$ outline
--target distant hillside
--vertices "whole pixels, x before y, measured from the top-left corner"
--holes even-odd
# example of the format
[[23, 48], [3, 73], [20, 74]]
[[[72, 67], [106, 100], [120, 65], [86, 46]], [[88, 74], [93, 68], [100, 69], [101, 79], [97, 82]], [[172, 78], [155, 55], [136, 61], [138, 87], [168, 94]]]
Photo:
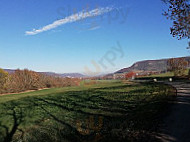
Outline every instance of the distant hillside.
[[[78, 73], [65, 73], [61, 74], [52, 72], [39, 72], [37, 73], [45, 74], [50, 76], [63, 77], [67, 77], [74, 78], [72, 77], [76, 78], [78, 78], [87, 77], [85, 75]], [[16, 70], [8, 69], [3, 69], [9, 73], [14, 73], [15, 71]]]
[[[168, 70], [167, 69], [167, 61], [170, 59], [162, 59], [158, 60], [148, 60], [137, 62], [130, 67], [126, 68], [124, 68], [114, 73], [122, 73], [134, 71], [154, 71], [159, 72]], [[186, 59], [185, 60], [190, 62], [190, 57], [180, 57], [182, 58]]]
[[59, 74], [63, 77], [73, 77], [77, 78], [86, 77], [85, 75], [78, 73], [66, 73], [62, 74]]
[[52, 72], [39, 72], [41, 73], [52, 76], [63, 77], [69, 77], [73, 78], [72, 77], [76, 78], [87, 77], [85, 75], [78, 73], [66, 73], [60, 74]]
[[7, 72], [10, 73], [14, 73], [15, 70], [9, 69], [3, 69]]

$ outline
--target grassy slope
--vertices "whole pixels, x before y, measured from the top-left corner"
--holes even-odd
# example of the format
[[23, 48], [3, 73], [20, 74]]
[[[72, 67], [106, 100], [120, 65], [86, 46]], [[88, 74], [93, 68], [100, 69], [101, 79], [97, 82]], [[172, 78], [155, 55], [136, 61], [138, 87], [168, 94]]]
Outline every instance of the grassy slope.
[[[81, 141], [85, 140], [90, 141], [101, 139], [103, 141], [111, 139], [130, 140], [137, 134], [140, 132], [148, 132], [150, 128], [152, 128], [155, 123], [158, 114], [164, 107], [165, 102], [173, 95], [171, 87], [160, 84], [156, 84], [148, 83], [138, 84], [114, 81], [102, 81], [92, 85], [85, 85], [84, 83], [79, 87], [72, 87], [58, 88], [38, 91], [27, 93], [2, 96], [0, 98], [0, 140], [10, 137], [14, 134], [14, 140], [22, 139], [25, 141], [59, 141], [64, 139], [70, 141]], [[6, 133], [6, 127], [8, 130]]]

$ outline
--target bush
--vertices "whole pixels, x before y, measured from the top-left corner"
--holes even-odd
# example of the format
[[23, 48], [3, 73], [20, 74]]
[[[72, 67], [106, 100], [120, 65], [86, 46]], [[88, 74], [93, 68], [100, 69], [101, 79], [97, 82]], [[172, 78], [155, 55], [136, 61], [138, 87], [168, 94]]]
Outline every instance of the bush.
[[184, 58], [176, 58], [178, 59], [173, 58], [171, 59], [169, 59], [167, 65], [168, 63], [168, 71], [174, 72], [174, 76], [184, 76], [185, 74], [185, 72], [187, 68], [189, 63], [188, 64], [188, 60], [187, 62]]
[[0, 93], [16, 93], [29, 90], [36, 90], [44, 88], [62, 87], [69, 86], [78, 86], [80, 81], [80, 79], [76, 79], [66, 78], [51, 76], [40, 73], [35, 72], [27, 69], [21, 70], [20, 71], [19, 69], [14, 72], [15, 73], [9, 74], [2, 70], [0, 70]]
[[2, 69], [0, 69], [0, 93], [3, 93], [4, 92], [5, 84], [7, 80], [8, 76], [8, 73]]

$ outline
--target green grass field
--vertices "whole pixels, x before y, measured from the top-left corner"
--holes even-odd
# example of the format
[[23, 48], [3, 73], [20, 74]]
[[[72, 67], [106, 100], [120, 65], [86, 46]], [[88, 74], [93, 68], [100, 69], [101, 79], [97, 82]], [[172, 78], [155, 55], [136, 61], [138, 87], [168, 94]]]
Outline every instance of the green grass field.
[[155, 129], [160, 116], [167, 105], [167, 101], [171, 99], [175, 94], [173, 88], [169, 86], [157, 83], [134, 83], [115, 81], [97, 81], [93, 84], [85, 84], [84, 82], [78, 87], [70, 87], [49, 89], [26, 93], [0, 96], [0, 140], [6, 142], [12, 141], [33, 142], [58, 142], [62, 141], [66, 142], [99, 141], [122, 141], [126, 140], [131, 141], [139, 139]]
[[172, 78], [174, 82], [175, 81], [178, 81], [189, 82], [190, 78], [189, 80], [188, 74], [189, 70], [190, 69], [185, 70], [184, 75], [185, 76], [179, 76], [175, 77], [173, 72], [169, 72], [158, 74], [146, 76], [141, 77], [137, 77], [136, 80], [150, 80], [157, 79], [159, 81], [169, 81], [169, 78]]
[[[147, 76], [144, 77], [158, 77], [162, 78], [169, 77], [174, 77], [174, 73], [172, 72], [168, 72], [164, 73], [158, 74]], [[189, 69], [186, 69], [184, 73], [185, 77], [186, 76], [188, 75]]]

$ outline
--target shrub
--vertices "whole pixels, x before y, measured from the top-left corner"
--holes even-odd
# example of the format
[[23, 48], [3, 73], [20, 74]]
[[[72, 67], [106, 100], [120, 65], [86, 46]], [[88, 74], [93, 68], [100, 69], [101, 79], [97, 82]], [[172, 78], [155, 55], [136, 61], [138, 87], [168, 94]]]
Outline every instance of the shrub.
[[5, 85], [8, 77], [8, 73], [2, 69], [0, 69], [0, 93], [3, 93], [4, 91]]
[[21, 70], [17, 69], [14, 73], [10, 74], [2, 70], [0, 70], [0, 93], [15, 93], [30, 90], [37, 90], [43, 88], [64, 87], [67, 86], [78, 86], [80, 83], [80, 79], [70, 78], [66, 78], [51, 76], [40, 73], [35, 72], [27, 69]]

